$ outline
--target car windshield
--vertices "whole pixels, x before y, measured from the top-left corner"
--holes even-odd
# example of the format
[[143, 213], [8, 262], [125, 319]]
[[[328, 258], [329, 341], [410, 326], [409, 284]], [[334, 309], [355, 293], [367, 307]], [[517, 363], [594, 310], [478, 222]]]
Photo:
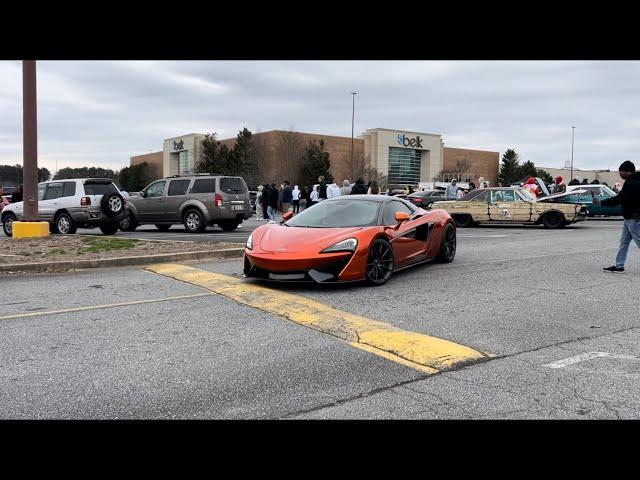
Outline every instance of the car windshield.
[[285, 225], [296, 227], [329, 228], [372, 226], [378, 224], [378, 214], [381, 202], [350, 199], [343, 200], [337, 200], [323, 201], [308, 208], [285, 223]]
[[537, 198], [528, 191], [524, 189], [518, 189], [518, 192], [525, 200], [530, 201], [535, 201], [536, 199]]
[[602, 187], [603, 192], [608, 195], [611, 196], [615, 196], [617, 195], [612, 189], [605, 185], [605, 186]]

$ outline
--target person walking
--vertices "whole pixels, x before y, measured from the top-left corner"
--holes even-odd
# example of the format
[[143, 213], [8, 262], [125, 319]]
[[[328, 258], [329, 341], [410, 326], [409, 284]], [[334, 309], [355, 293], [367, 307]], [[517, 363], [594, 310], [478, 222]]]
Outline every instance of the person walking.
[[352, 190], [349, 180], [345, 179], [343, 182], [343, 187], [340, 188], [341, 194], [342, 196], [346, 195], [350, 195]]
[[289, 207], [292, 202], [292, 190], [290, 186], [290, 182], [286, 179], [283, 183], [284, 186], [282, 192], [282, 212], [285, 213], [289, 210]]
[[263, 207], [262, 203], [263, 199], [262, 200], [264, 188], [262, 185], [259, 185], [257, 189], [256, 197], [255, 201], [256, 211], [256, 220], [259, 221], [263, 221], [264, 219], [264, 214]]
[[263, 214], [263, 218], [266, 220], [267, 218], [270, 219], [268, 207], [269, 207], [270, 189], [270, 185], [266, 184], [263, 187], [261, 202]]
[[309, 196], [309, 200], [308, 207], [310, 207], [318, 203], [319, 199], [318, 186], [313, 186], [313, 188]]
[[459, 187], [457, 186], [457, 182], [454, 178], [449, 186], [447, 186], [445, 195], [445, 199], [448, 200], [456, 200]]
[[300, 200], [301, 192], [298, 187], [298, 185], [295, 185], [291, 193], [292, 197], [293, 209], [293, 213], [295, 214], [299, 213]]
[[351, 195], [358, 194], [365, 194], [367, 193], [367, 189], [362, 178], [358, 178], [355, 183], [351, 190]]
[[267, 212], [269, 217], [271, 221], [276, 221], [276, 215], [278, 210], [279, 192], [275, 184], [272, 184], [269, 189], [268, 208]]
[[616, 196], [601, 201], [598, 195], [594, 197], [594, 205], [611, 206], [622, 205], [622, 213], [624, 218], [621, 238], [620, 239], [619, 247], [614, 266], [603, 268], [604, 272], [619, 273], [624, 273], [624, 266], [627, 256], [629, 245], [632, 239], [640, 249], [640, 172], [636, 172], [635, 165], [630, 161], [624, 161], [619, 168], [619, 174], [621, 178], [625, 180], [621, 190]]
[[327, 199], [327, 184], [324, 176], [319, 176], [318, 179], [319, 184], [318, 189], [318, 201], [322, 201]]
[[341, 196], [341, 190], [335, 182], [333, 182], [328, 185], [327, 186], [327, 199]]

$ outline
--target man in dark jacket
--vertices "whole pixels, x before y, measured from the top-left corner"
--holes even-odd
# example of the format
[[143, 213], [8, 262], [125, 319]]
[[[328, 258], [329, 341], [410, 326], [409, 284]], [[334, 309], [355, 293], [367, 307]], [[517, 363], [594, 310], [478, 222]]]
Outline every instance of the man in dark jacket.
[[11, 203], [21, 202], [23, 201], [23, 197], [22, 186], [20, 185], [13, 191], [11, 199]]
[[289, 210], [290, 205], [292, 202], [292, 190], [289, 181], [285, 180], [283, 183], [284, 187], [282, 191], [282, 212], [285, 213]]
[[640, 249], [640, 172], [636, 172], [635, 165], [629, 161], [625, 161], [620, 165], [619, 170], [620, 177], [625, 180], [623, 187], [619, 194], [614, 197], [600, 201], [598, 196], [594, 197], [594, 204], [598, 205], [609, 206], [622, 205], [622, 213], [624, 218], [623, 229], [621, 237], [615, 266], [604, 268], [605, 272], [620, 273], [624, 272], [624, 266], [626, 259], [629, 245], [632, 238]]
[[367, 188], [364, 183], [364, 181], [362, 178], [358, 178], [355, 183], [351, 191], [351, 194], [366, 194], [367, 192]]
[[319, 185], [318, 189], [319, 197], [319, 201], [322, 201], [327, 199], [327, 184], [324, 176], [320, 176], [319, 178], [318, 176]]

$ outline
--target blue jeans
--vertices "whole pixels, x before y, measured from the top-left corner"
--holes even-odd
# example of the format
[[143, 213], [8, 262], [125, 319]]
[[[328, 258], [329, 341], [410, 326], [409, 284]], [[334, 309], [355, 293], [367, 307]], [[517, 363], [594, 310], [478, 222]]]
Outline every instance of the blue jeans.
[[273, 207], [269, 206], [268, 205], [267, 212], [268, 218], [273, 221], [275, 221], [276, 220], [275, 215], [276, 215], [276, 211]]
[[616, 260], [616, 267], [620, 268], [624, 267], [628, 251], [629, 244], [633, 238], [637, 245], [640, 249], [640, 220], [628, 220], [624, 219], [623, 230], [620, 240], [619, 248]]

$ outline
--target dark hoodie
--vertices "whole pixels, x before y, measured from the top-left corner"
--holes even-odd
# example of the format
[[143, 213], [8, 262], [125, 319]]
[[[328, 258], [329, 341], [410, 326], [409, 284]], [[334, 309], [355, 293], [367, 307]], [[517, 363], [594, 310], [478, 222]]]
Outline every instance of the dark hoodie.
[[358, 179], [352, 188], [351, 192], [352, 196], [354, 194], [367, 194], [368, 189], [367, 188], [364, 184], [363, 180], [362, 179]]
[[625, 219], [640, 219], [640, 172], [636, 172], [626, 180], [621, 191], [616, 196], [601, 201], [601, 206], [609, 206], [622, 205], [622, 213]]

